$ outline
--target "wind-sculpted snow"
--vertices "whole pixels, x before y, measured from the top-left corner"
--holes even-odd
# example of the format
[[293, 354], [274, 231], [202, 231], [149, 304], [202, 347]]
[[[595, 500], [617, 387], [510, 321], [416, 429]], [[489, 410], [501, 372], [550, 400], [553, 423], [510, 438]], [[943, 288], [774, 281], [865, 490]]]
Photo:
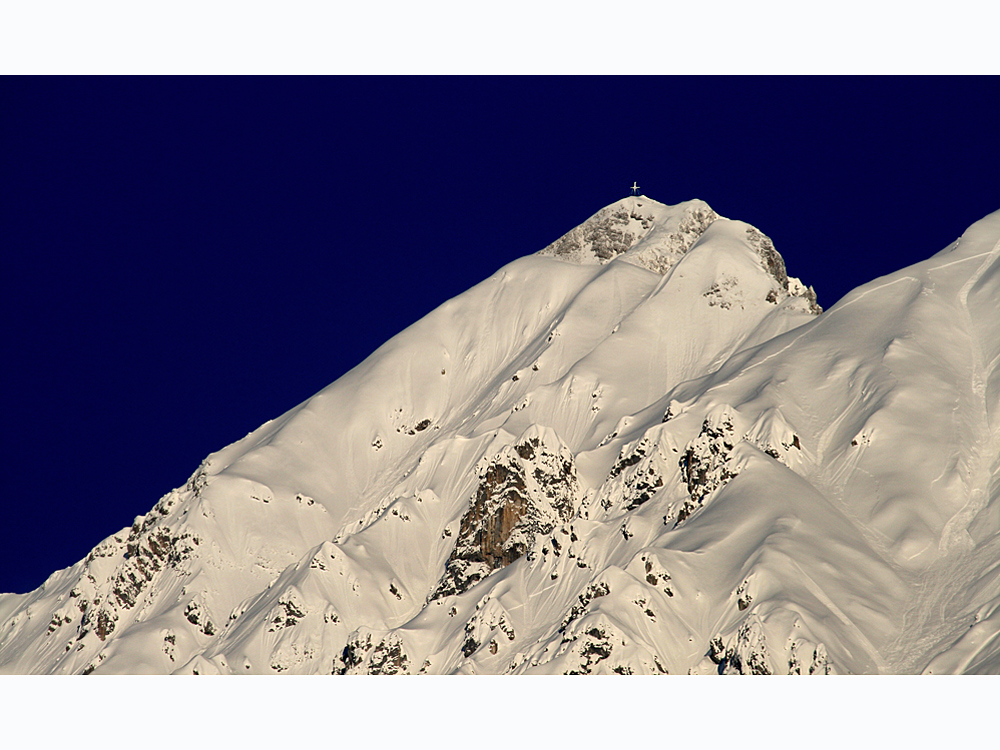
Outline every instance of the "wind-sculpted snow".
[[978, 222], [950, 247], [927, 260], [859, 288], [821, 316], [811, 289], [792, 277], [768, 237], [752, 226], [720, 217], [699, 200], [669, 207], [638, 195], [609, 206], [538, 254], [520, 259], [396, 336], [350, 373], [288, 413], [207, 459], [188, 483], [33, 593], [0, 596], [0, 671], [37, 673], [610, 674], [1000, 673], [1000, 212]]

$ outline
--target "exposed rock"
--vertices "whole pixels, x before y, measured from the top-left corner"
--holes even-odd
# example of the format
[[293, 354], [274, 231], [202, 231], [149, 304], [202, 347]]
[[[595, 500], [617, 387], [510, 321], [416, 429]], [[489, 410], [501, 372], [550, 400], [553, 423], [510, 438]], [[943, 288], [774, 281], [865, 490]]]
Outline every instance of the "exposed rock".
[[139, 597], [155, 574], [168, 567], [176, 568], [180, 563], [188, 559], [194, 551], [198, 541], [191, 533], [176, 533], [167, 525], [158, 525], [159, 519], [150, 514], [141, 521], [137, 519], [125, 544], [124, 560], [114, 573], [112, 580], [112, 593], [118, 605], [126, 609], [134, 607]]
[[776, 303], [787, 296], [803, 298], [807, 303], [809, 311], [817, 315], [823, 312], [818, 303], [815, 291], [811, 286], [807, 287], [798, 279], [788, 276], [783, 259], [776, 250], [771, 239], [754, 227], [748, 226], [746, 230], [747, 239], [750, 245], [755, 251], [760, 259], [763, 267], [779, 286], [780, 290], [772, 290], [766, 298], [768, 302]]
[[590, 604], [594, 599], [608, 595], [610, 592], [610, 586], [604, 581], [597, 581], [590, 584], [578, 597], [578, 603], [574, 605], [560, 626], [559, 630], [564, 631], [575, 620], [584, 614], [587, 610]]
[[610, 471], [607, 481], [600, 488], [598, 499], [600, 506], [606, 511], [616, 508], [626, 512], [635, 509], [651, 499], [660, 488], [664, 486], [664, 478], [667, 471], [666, 461], [659, 446], [648, 436], [644, 436], [637, 443], [623, 447], [618, 459]]
[[675, 230], [664, 237], [656, 234], [655, 239], [637, 248], [626, 257], [632, 262], [664, 276], [692, 246], [705, 231], [719, 216], [707, 205], [696, 205], [686, 208]]
[[742, 293], [739, 287], [739, 281], [735, 277], [725, 276], [711, 286], [703, 295], [708, 301], [710, 307], [718, 307], [728, 310], [738, 305], [740, 309], [744, 308]]
[[[476, 613], [466, 624], [464, 629], [465, 637], [462, 648], [462, 653], [466, 658], [470, 657], [489, 643], [489, 652], [493, 655], [498, 654], [501, 642], [507, 643], [515, 640], [515, 632], [508, 613], [501, 604], [489, 595], [476, 606]], [[503, 638], [499, 639], [502, 634]]]
[[769, 661], [768, 648], [762, 623], [757, 615], [751, 614], [742, 624], [737, 632], [735, 641], [726, 647], [718, 636], [711, 641], [708, 653], [709, 658], [718, 665], [718, 674], [769, 675], [773, 673]]
[[204, 610], [200, 603], [196, 600], [192, 600], [185, 608], [184, 613], [185, 618], [192, 624], [197, 626], [205, 636], [214, 636], [216, 633], [216, 628]]
[[600, 260], [606, 262], [631, 248], [636, 236], [627, 230], [631, 212], [619, 203], [603, 209], [588, 220], [542, 250], [539, 254], [574, 258], [584, 253], [591, 253]]
[[538, 253], [584, 263], [606, 263], [623, 254], [628, 262], [663, 275], [686, 253], [712, 222], [719, 218], [713, 210], [701, 202], [693, 202], [685, 208], [680, 216], [658, 226], [653, 204], [638, 199], [628, 202], [620, 202], [607, 207]]
[[576, 515], [580, 492], [573, 455], [561, 444], [557, 453], [549, 449], [538, 435], [534, 434], [503, 450], [491, 460], [480, 465], [478, 488], [468, 511], [462, 518], [455, 548], [446, 565], [445, 573], [431, 599], [463, 592], [494, 570], [504, 567], [531, 551], [537, 535], [548, 534], [559, 523], [567, 522]]
[[268, 616], [269, 623], [268, 632], [274, 632], [281, 629], [294, 626], [299, 621], [306, 616], [306, 607], [301, 603], [301, 598], [295, 589], [291, 588], [280, 596], [277, 603]]
[[373, 648], [371, 632], [362, 633], [356, 630], [349, 637], [339, 658], [340, 665], [334, 669], [334, 674], [346, 674], [358, 668], [364, 661], [367, 655]]
[[783, 290], [788, 291], [789, 281], [783, 259], [775, 249], [772, 240], [754, 227], [748, 225], [746, 232], [748, 241], [759, 257], [763, 266], [768, 273], [780, 286]]
[[[788, 675], [828, 675], [832, 672], [824, 644], [814, 645], [794, 640], [790, 643], [789, 668]], [[805, 651], [805, 659], [800, 656], [800, 651]]]
[[409, 659], [404, 649], [402, 639], [396, 633], [387, 633], [377, 644], [373, 643], [372, 632], [359, 630], [351, 634], [334, 669], [334, 674], [365, 674], [378, 675], [409, 674]]
[[369, 661], [368, 674], [378, 675], [408, 674], [408, 657], [404, 651], [401, 639], [396, 634], [390, 634], [379, 643], [372, 652]]
[[98, 612], [97, 620], [96, 635], [102, 642], [114, 631], [116, 622], [118, 618], [115, 614], [107, 610], [102, 610]]
[[743, 611], [749, 608], [753, 601], [752, 595], [747, 592], [749, 581], [744, 581], [736, 590], [737, 603], [739, 611]]
[[674, 593], [670, 585], [671, 577], [654, 553], [649, 555], [642, 555], [640, 559], [643, 564], [643, 569], [644, 579], [646, 583], [661, 590], [669, 597], [673, 597]]
[[680, 524], [702, 505], [707, 497], [735, 477], [737, 472], [730, 459], [736, 441], [732, 416], [727, 412], [713, 418], [706, 419], [698, 436], [688, 444], [679, 463], [683, 480], [686, 484], [689, 497], [678, 512], [676, 522]]
[[612, 657], [615, 641], [621, 642], [620, 635], [609, 623], [586, 625], [586, 629], [564, 637], [560, 650], [561, 654], [566, 650], [570, 652], [569, 664], [563, 673], [569, 675], [591, 674], [599, 671], [614, 672], [616, 668], [605, 662]]
[[163, 652], [169, 658], [171, 662], [175, 661], [176, 634], [172, 631], [168, 630], [163, 639]]
[[[152, 586], [155, 577], [167, 570], [180, 568], [193, 555], [200, 540], [192, 533], [175, 531], [170, 523], [172, 512], [179, 502], [178, 493], [170, 493], [162, 499], [148, 515], [137, 517], [127, 536], [119, 534], [106, 539], [94, 548], [84, 561], [85, 566], [79, 584], [68, 594], [74, 606], [65, 606], [59, 610], [59, 624], [65, 624], [73, 620], [72, 610], [78, 610], [81, 616], [76, 635], [78, 642], [93, 632], [100, 641], [106, 641], [115, 631], [121, 615], [134, 608]], [[205, 473], [207, 464], [203, 464], [188, 483], [199, 491], [206, 485]], [[98, 586], [95, 567], [108, 564], [104, 561], [117, 559], [118, 563], [106, 574], [99, 576], [105, 580]], [[58, 626], [54, 617], [50, 625], [50, 634]]]

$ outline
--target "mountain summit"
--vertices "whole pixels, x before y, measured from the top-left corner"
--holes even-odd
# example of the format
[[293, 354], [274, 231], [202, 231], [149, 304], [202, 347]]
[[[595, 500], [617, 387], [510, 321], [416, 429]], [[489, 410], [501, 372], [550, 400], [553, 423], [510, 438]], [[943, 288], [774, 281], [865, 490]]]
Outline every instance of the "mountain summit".
[[610, 205], [539, 252], [515, 261], [388, 341], [355, 369], [292, 410], [206, 459], [187, 483], [32, 593], [0, 595], [0, 671], [24, 673], [787, 673], [1000, 672], [1000, 434], [996, 419], [1000, 397], [1000, 212], [989, 215], [938, 255], [857, 289], [823, 315], [811, 289], [789, 275], [771, 240], [751, 225], [721, 217], [701, 200], [670, 206], [634, 195]]

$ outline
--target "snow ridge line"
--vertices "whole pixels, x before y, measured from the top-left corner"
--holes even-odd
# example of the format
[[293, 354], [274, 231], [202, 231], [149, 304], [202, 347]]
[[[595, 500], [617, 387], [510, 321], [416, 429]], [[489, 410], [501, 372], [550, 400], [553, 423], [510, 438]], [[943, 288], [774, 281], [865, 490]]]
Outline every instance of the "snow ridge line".
[[975, 257], [987, 257], [959, 290], [958, 297], [969, 335], [972, 352], [972, 393], [979, 398], [984, 417], [985, 443], [991, 448], [985, 456], [982, 450], [977, 451], [977, 466], [975, 483], [967, 503], [945, 523], [938, 549], [945, 554], [958, 545], [967, 548], [971, 541], [964, 532], [968, 524], [987, 502], [991, 473], [988, 461], [1000, 451], [1000, 437], [990, 424], [989, 405], [986, 398], [986, 376], [983, 352], [975, 332], [973, 320], [968, 308], [968, 295], [985, 273], [996, 261], [1000, 253], [1000, 239], [989, 252]]
[[[742, 376], [785, 352], [835, 314], [855, 304], [872, 293], [889, 287], [902, 281], [920, 281], [912, 276], [904, 276], [882, 285], [867, 290], [857, 297], [841, 305], [836, 306], [823, 313], [812, 321], [806, 323], [800, 327], [805, 329], [787, 344], [780, 349], [753, 363], [737, 370], [728, 378], [714, 385], [705, 391], [704, 395], [731, 382], [734, 378]], [[757, 349], [762, 349], [776, 339], [771, 339], [759, 345]], [[716, 373], [726, 365], [724, 361], [722, 365], [715, 371]], [[741, 352], [735, 352], [732, 356], [737, 356]], [[792, 329], [791, 333], [799, 329]]]
[[962, 580], [968, 580], [974, 566], [975, 545], [966, 530], [971, 521], [987, 502], [991, 473], [988, 461], [1000, 451], [1000, 436], [990, 429], [988, 412], [986, 408], [983, 355], [974, 332], [972, 317], [968, 309], [968, 294], [1000, 254], [1000, 239], [990, 251], [929, 269], [934, 271], [978, 258], [986, 258], [961, 287], [957, 295], [969, 334], [972, 359], [971, 393], [981, 401], [983, 418], [980, 439], [989, 446], [988, 452], [978, 449], [975, 456], [976, 469], [970, 479], [971, 488], [967, 502], [942, 526], [938, 548], [941, 558], [922, 574], [915, 594], [903, 615], [900, 629], [897, 636], [887, 649], [887, 658], [898, 672], [922, 671], [945, 648], [959, 636], [966, 625], [949, 621], [946, 613], [961, 591], [957, 584]]

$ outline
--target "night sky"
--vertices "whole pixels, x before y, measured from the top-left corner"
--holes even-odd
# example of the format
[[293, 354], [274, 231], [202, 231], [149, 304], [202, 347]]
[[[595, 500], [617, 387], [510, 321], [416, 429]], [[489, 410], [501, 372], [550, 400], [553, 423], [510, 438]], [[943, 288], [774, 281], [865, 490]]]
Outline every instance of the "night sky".
[[773, 239], [791, 274], [814, 286], [825, 308], [856, 286], [934, 254], [958, 237], [968, 225], [1000, 207], [1000, 78], [335, 78], [282, 79], [8, 78], [0, 80], [3, 362], [0, 591], [28, 591], [148, 510], [168, 491], [184, 483], [204, 457], [290, 409], [345, 373], [391, 336], [516, 258], [537, 251], [605, 205], [626, 195], [634, 179], [647, 196], [668, 204], [699, 197], [724, 216], [753, 223]]

